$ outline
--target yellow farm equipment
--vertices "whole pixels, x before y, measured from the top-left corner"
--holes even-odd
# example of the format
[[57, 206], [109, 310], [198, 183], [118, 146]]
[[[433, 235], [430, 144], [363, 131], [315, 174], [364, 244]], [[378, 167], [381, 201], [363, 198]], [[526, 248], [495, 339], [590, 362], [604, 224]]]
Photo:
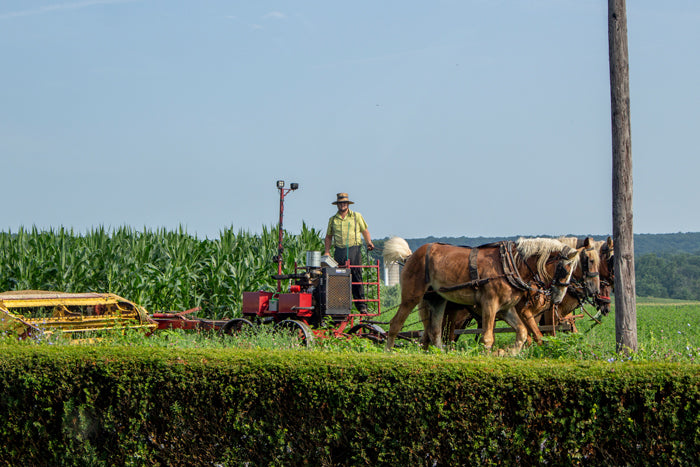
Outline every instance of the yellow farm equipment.
[[47, 291], [12, 291], [0, 293], [0, 332], [9, 332], [15, 334], [21, 338], [31, 336], [57, 334], [62, 334], [70, 338], [79, 338], [90, 332], [97, 332], [130, 329], [142, 329], [148, 333], [158, 327], [142, 307], [117, 295], [108, 293], [67, 293]]

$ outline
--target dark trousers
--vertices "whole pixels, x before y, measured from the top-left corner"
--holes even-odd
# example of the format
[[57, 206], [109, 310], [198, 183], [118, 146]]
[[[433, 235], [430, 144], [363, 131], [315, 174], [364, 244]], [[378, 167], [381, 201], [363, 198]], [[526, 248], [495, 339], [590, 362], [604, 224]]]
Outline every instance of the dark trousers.
[[[334, 253], [334, 259], [341, 268], [349, 258], [351, 265], [361, 265], [361, 246], [359, 245], [347, 248], [341, 247], [336, 247]], [[355, 300], [364, 300], [365, 298], [363, 284], [352, 284], [352, 295]], [[362, 272], [362, 268], [350, 268], [353, 283], [358, 282], [363, 282]], [[365, 302], [355, 302], [355, 306], [359, 312], [365, 312], [367, 307]]]

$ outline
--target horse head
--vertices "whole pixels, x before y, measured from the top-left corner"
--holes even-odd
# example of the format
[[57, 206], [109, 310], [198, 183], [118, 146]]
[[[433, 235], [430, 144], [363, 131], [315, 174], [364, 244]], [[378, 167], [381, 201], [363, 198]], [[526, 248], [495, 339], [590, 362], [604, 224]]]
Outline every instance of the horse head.
[[[538, 238], [526, 239], [520, 238], [517, 242], [517, 249], [523, 260], [536, 259], [536, 269], [540, 284], [545, 287], [549, 287], [552, 301], [556, 304], [561, 303], [570, 284], [573, 273], [580, 263], [579, 255], [583, 248], [575, 248], [559, 240], [547, 238]], [[593, 266], [597, 273], [597, 266]]]
[[567, 245], [563, 245], [563, 247], [555, 257], [556, 263], [553, 279], [551, 285], [551, 297], [552, 303], [557, 304], [561, 303], [571, 282], [572, 275], [578, 263], [580, 251]]
[[592, 299], [597, 298], [603, 285], [605, 276], [607, 269], [601, 252], [602, 246], [605, 242], [601, 241], [595, 242], [591, 236], [584, 239], [580, 239], [576, 237], [559, 237], [560, 241], [571, 247], [576, 248], [580, 251], [579, 264], [573, 274], [578, 290], [579, 300]]
[[611, 302], [610, 295], [614, 288], [614, 247], [612, 238], [608, 237], [606, 241], [598, 242], [598, 248], [601, 261], [600, 264], [600, 294], [595, 297], [595, 307], [605, 316], [611, 311]]
[[595, 242], [592, 237], [586, 237], [580, 252], [580, 264], [581, 278], [583, 281], [587, 294], [595, 297], [600, 294], [600, 271], [601, 259], [597, 249], [595, 247]]

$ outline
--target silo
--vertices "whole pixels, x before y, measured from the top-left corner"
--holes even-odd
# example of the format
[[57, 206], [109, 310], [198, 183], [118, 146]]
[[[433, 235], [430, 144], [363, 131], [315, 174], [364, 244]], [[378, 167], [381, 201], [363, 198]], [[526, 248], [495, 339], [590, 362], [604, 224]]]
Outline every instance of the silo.
[[399, 280], [401, 267], [398, 263], [391, 263], [385, 266], [385, 283], [387, 286], [391, 286], [399, 284]]

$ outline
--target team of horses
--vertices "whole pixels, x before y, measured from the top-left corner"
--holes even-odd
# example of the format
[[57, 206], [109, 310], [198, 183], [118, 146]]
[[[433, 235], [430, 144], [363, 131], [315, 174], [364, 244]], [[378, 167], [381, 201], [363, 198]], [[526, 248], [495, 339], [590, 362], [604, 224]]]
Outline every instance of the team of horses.
[[401, 300], [397, 313], [391, 320], [386, 342], [387, 349], [391, 349], [407, 318], [417, 305], [424, 327], [422, 342], [425, 349], [431, 344], [443, 349], [443, 339], [456, 340], [455, 329], [461, 328], [471, 319], [476, 319], [481, 329], [482, 341], [486, 350], [491, 350], [494, 342], [494, 329], [497, 318], [503, 320], [514, 329], [516, 335], [515, 344], [509, 349], [512, 354], [518, 353], [529, 339], [541, 342], [540, 321], [553, 325], [570, 318], [571, 314], [586, 301], [594, 304], [603, 314], [608, 314], [610, 303], [609, 295], [613, 282], [613, 240], [595, 241], [590, 237], [579, 239], [574, 237], [548, 238], [521, 238], [514, 242], [498, 242], [475, 247], [457, 246], [440, 243], [427, 243], [412, 253], [407, 242], [400, 237], [393, 237], [385, 242], [383, 256], [386, 263], [397, 262], [403, 265], [400, 276]]

